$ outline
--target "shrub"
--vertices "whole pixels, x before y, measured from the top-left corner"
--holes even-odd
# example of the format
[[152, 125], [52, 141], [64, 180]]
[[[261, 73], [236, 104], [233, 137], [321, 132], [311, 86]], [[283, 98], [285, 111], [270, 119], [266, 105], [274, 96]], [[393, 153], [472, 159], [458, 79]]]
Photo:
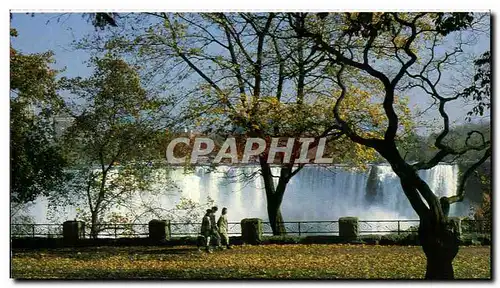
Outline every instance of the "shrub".
[[483, 245], [491, 245], [491, 235], [487, 234], [481, 234], [477, 236], [477, 240]]
[[283, 235], [285, 236], [266, 236], [262, 237], [262, 244], [297, 244], [302, 242], [303, 237], [295, 236]]
[[395, 234], [385, 234], [387, 235], [382, 235], [380, 240], [379, 243], [381, 245], [395, 245], [399, 242], [402, 237], [401, 235]]
[[314, 235], [316, 236], [307, 236], [302, 239], [300, 243], [303, 244], [334, 244], [345, 243], [346, 241], [342, 238], [338, 236], [337, 236], [336, 236]]
[[460, 245], [466, 246], [475, 245], [491, 245], [491, 235], [487, 234], [468, 233], [463, 235], [462, 236], [460, 240]]
[[387, 234], [382, 236], [380, 240], [380, 245], [419, 245], [418, 233], [404, 233], [402, 234]]
[[368, 235], [363, 235], [359, 236], [359, 240], [366, 244], [375, 245], [379, 244], [382, 237], [381, 235], [370, 234]]

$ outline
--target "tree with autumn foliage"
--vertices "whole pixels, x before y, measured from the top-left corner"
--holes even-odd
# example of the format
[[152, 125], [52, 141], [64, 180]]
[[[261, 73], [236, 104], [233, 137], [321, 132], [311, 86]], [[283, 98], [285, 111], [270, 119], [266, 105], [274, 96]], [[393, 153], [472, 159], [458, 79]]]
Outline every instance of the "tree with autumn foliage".
[[479, 179], [481, 184], [482, 191], [482, 201], [477, 206], [472, 208], [472, 215], [475, 220], [481, 221], [477, 224], [479, 229], [477, 230], [484, 232], [491, 233], [492, 224], [493, 218], [492, 210], [493, 206], [492, 199], [492, 193], [491, 175], [480, 175]]
[[117, 219], [118, 215], [113, 215], [111, 211], [136, 211], [132, 201], [143, 191], [151, 192], [153, 183], [161, 183], [165, 185], [161, 191], [168, 190], [166, 175], [153, 169], [157, 164], [158, 152], [157, 147], [167, 123], [163, 109], [169, 105], [167, 101], [149, 93], [142, 86], [140, 77], [135, 68], [129, 65], [121, 59], [109, 55], [102, 58], [93, 58], [90, 63], [94, 70], [93, 74], [87, 78], [62, 78], [60, 82], [62, 87], [74, 95], [73, 102], [68, 99], [67, 112], [75, 119], [63, 136], [64, 142], [64, 151], [70, 161], [71, 169], [67, 172], [71, 178], [65, 185], [64, 191], [51, 197], [52, 206], [60, 207], [61, 203], [77, 205], [80, 212], [79, 217], [89, 222], [92, 237], [96, 238], [101, 229], [100, 224], [110, 219]]
[[[10, 50], [10, 198], [13, 205], [22, 205], [33, 201], [40, 195], [47, 196], [52, 191], [58, 188], [65, 180], [63, 170], [66, 165], [65, 157], [61, 153], [60, 144], [54, 137], [52, 122], [52, 118], [62, 107], [62, 100], [57, 91], [56, 71], [50, 67], [54, 61], [52, 52], [26, 54], [16, 49], [11, 45]], [[11, 37], [17, 37], [17, 32], [14, 28], [10, 32]], [[13, 208], [14, 213], [20, 209]]]
[[[454, 101], [458, 101], [476, 91], [489, 93], [489, 81], [483, 81], [479, 78], [471, 77], [467, 83], [474, 83], [472, 90], [457, 83], [451, 87], [445, 81], [458, 72], [457, 65], [461, 65], [459, 70], [475, 71], [474, 63], [463, 49], [468, 45], [473, 45], [461, 33], [474, 33], [487, 16], [479, 14], [461, 13], [289, 13], [289, 23], [298, 34], [315, 42], [315, 48], [328, 54], [331, 65], [335, 67], [340, 94], [334, 101], [334, 115], [343, 132], [354, 142], [374, 149], [389, 162], [393, 170], [400, 178], [403, 191], [420, 218], [419, 239], [427, 259], [426, 279], [449, 279], [454, 277], [452, 262], [458, 251], [459, 240], [456, 223], [448, 218], [449, 206], [464, 199], [464, 188], [470, 175], [491, 156], [491, 141], [486, 139], [480, 131], [469, 131], [463, 145], [458, 148], [449, 146], [446, 138], [452, 128], [445, 106]], [[418, 90], [421, 96], [434, 100], [441, 120], [441, 130], [434, 143], [436, 152], [431, 159], [414, 163], [405, 162], [396, 145], [396, 139], [399, 133], [400, 117], [395, 108], [396, 95], [399, 91]], [[348, 93], [352, 88], [353, 79], [346, 74], [350, 70], [355, 70], [366, 75], [380, 84], [378, 92], [384, 99], [379, 105], [383, 108], [387, 123], [383, 135], [361, 135], [354, 124], [345, 120], [340, 111], [343, 102], [352, 96]], [[459, 157], [470, 151], [482, 151], [481, 158], [468, 166], [458, 183], [457, 195], [439, 198], [419, 175], [418, 171], [431, 169], [448, 156]], [[490, 99], [485, 97], [481, 94], [475, 94], [478, 100]], [[482, 113], [485, 106], [480, 106], [476, 112]], [[340, 25], [341, 29], [331, 29], [332, 25]]]
[[[236, 135], [242, 141], [249, 137], [268, 139], [275, 137], [307, 137], [315, 139], [310, 149], [316, 148], [321, 137], [327, 138], [329, 156], [337, 162], [352, 163], [358, 166], [373, 160], [375, 155], [372, 150], [349, 141], [337, 126], [331, 124], [335, 121], [330, 100], [336, 79], [329, 66], [327, 53], [316, 49], [311, 41], [299, 35], [286, 24], [287, 15], [279, 13], [148, 13], [132, 16], [136, 21], [131, 20], [134, 29], [125, 29], [126, 33], [116, 34], [103, 44], [98, 41], [82, 41], [82, 46], [94, 49], [101, 44], [102, 51], [109, 49], [127, 54], [143, 66], [154, 67], [155, 76], [164, 79], [182, 79], [194, 88], [186, 89], [189, 96], [182, 114], [183, 124], [191, 122], [191, 126], [196, 132], [224, 136]], [[299, 155], [294, 155], [289, 163], [278, 163], [279, 172], [273, 172], [272, 163], [267, 162], [268, 155], [266, 150], [257, 159], [260, 170], [245, 177], [247, 181], [254, 177], [262, 177], [266, 194], [268, 215], [274, 235], [280, 235], [286, 233], [280, 208], [289, 182], [305, 165], [293, 162]], [[353, 121], [361, 123], [367, 133], [383, 124], [383, 113], [368, 104], [373, 100], [369, 92], [370, 84], [352, 92], [360, 95], [362, 100], [345, 104], [342, 111]], [[401, 100], [402, 113], [410, 117]], [[177, 81], [175, 88], [187, 84]], [[361, 78], [367, 78], [362, 75], [355, 75]], [[295, 147], [300, 145], [297, 140]]]
[[[467, 118], [470, 122], [476, 116], [485, 116], [491, 107], [491, 55], [490, 51], [486, 51], [474, 61], [475, 68], [474, 81], [471, 85], [464, 90], [464, 97], [473, 101], [473, 108], [467, 113]], [[474, 207], [474, 219], [482, 221], [481, 224], [481, 231], [485, 231], [491, 233], [492, 222], [493, 218], [492, 211], [492, 203], [491, 194], [492, 196], [491, 168], [488, 172], [483, 174], [477, 173], [481, 186], [482, 190], [482, 201], [478, 207]], [[486, 140], [490, 140], [491, 134], [490, 128], [484, 132], [479, 129], [474, 130], [483, 134]]]

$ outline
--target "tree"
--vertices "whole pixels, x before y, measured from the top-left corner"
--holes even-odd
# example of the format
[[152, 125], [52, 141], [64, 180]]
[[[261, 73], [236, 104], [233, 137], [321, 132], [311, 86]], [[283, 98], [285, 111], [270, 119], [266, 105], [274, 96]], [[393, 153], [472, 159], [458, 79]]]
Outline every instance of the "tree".
[[[445, 105], [467, 95], [467, 91], [445, 88], [443, 79], [451, 73], [459, 73], [453, 69], [459, 63], [467, 63], [467, 58], [461, 57], [465, 44], [459, 36], [451, 49], [438, 54], [438, 48], [446, 48], [441, 45], [446, 37], [456, 35], [474, 25], [477, 20], [471, 13], [342, 13], [322, 14], [295, 13], [289, 14], [289, 23], [302, 37], [308, 37], [315, 42], [318, 49], [331, 55], [331, 64], [336, 67], [337, 84], [340, 88], [340, 95], [335, 102], [334, 114], [344, 133], [354, 142], [374, 149], [389, 162], [393, 170], [400, 179], [403, 191], [420, 218], [419, 239], [427, 258], [426, 279], [448, 279], [454, 276], [452, 262], [458, 251], [459, 241], [454, 223], [448, 217], [449, 206], [463, 199], [465, 186], [468, 178], [474, 170], [491, 156], [491, 142], [485, 139], [480, 131], [470, 131], [461, 149], [450, 147], [444, 140], [450, 132], [449, 117], [445, 109]], [[438, 111], [443, 121], [441, 130], [434, 143], [437, 151], [430, 160], [411, 164], [404, 160], [397, 148], [396, 141], [400, 119], [394, 107], [397, 91], [407, 91], [411, 89], [418, 89], [425, 96], [435, 99], [438, 104]], [[381, 104], [388, 120], [385, 132], [381, 137], [368, 137], [358, 134], [352, 124], [345, 121], [339, 111], [343, 101], [349, 97], [348, 92], [350, 80], [344, 73], [351, 68], [366, 74], [380, 83], [384, 100]], [[462, 174], [456, 196], [438, 198], [417, 172], [432, 168], [449, 155], [459, 156], [475, 150], [483, 151], [483, 155]], [[344, 29], [338, 30], [330, 30], [332, 23], [343, 25]], [[479, 143], [474, 145], [469, 141], [473, 138], [477, 138]], [[295, 25], [297, 21], [306, 22], [305, 26]]]
[[[64, 199], [70, 203], [83, 203], [87, 207], [79, 210], [83, 212], [80, 217], [89, 218], [92, 237], [97, 238], [100, 228], [100, 223], [104, 222], [111, 212], [128, 206], [138, 193], [145, 191], [152, 194], [151, 183], [162, 183], [167, 186], [166, 174], [153, 169], [158, 163], [157, 146], [161, 132], [168, 123], [161, 115], [166, 116], [162, 110], [168, 105], [168, 101], [160, 99], [155, 94], [151, 95], [143, 88], [137, 70], [120, 59], [109, 55], [102, 58], [93, 58], [91, 64], [94, 68], [93, 74], [87, 78], [61, 79], [61, 85], [77, 98], [72, 105], [68, 104], [69, 112], [74, 118], [74, 124], [65, 132], [65, 152], [71, 162], [70, 180], [66, 185], [64, 193], [51, 198], [53, 203], [60, 203]], [[163, 191], [169, 190], [166, 186]], [[132, 211], [135, 207], [129, 207]]]
[[[24, 54], [11, 46], [10, 51], [10, 186], [10, 198], [13, 204], [19, 204], [32, 202], [40, 195], [48, 196], [49, 192], [61, 186], [65, 178], [63, 171], [66, 161], [60, 151], [59, 143], [54, 139], [52, 123], [52, 116], [61, 108], [62, 100], [56, 92], [57, 88], [55, 77], [58, 71], [50, 68], [50, 64], [54, 62], [52, 52], [33, 54]], [[10, 35], [15, 38], [18, 32], [14, 29], [10, 29]]]
[[[437, 149], [434, 145], [435, 140], [439, 136], [440, 132], [433, 132], [427, 135], [419, 135], [415, 133], [412, 133], [397, 146], [399, 150], [405, 160], [414, 162], [430, 160], [434, 155]], [[468, 132], [475, 131], [481, 132], [487, 142], [490, 140], [491, 131], [490, 122], [482, 123], [471, 123], [469, 122], [453, 126], [446, 138], [446, 144], [455, 149], [460, 149], [466, 141]], [[474, 150], [462, 155], [449, 155], [441, 160], [445, 162], [461, 164], [460, 163], [468, 164], [473, 163], [481, 158], [483, 155], [482, 151], [476, 151]], [[469, 143], [474, 145], [481, 144], [482, 140], [480, 137], [474, 137], [469, 139]]]
[[[182, 122], [193, 121], [193, 128], [203, 133], [217, 133], [222, 136], [238, 134], [241, 138], [256, 137], [267, 139], [274, 137], [310, 137], [314, 139], [311, 149], [318, 145], [319, 137], [328, 137], [331, 145], [337, 148], [329, 150], [335, 159], [348, 160], [359, 165], [373, 159], [374, 153], [362, 146], [348, 142], [331, 123], [335, 121], [331, 107], [326, 100], [331, 96], [330, 90], [335, 79], [329, 72], [326, 54], [314, 48], [309, 40], [299, 38], [294, 30], [286, 26], [286, 15], [273, 13], [241, 13], [183, 14], [150, 13], [138, 16], [139, 20], [132, 23], [148, 23], [140, 30], [136, 25], [130, 35], [121, 33], [105, 43], [103, 48], [135, 55], [141, 65], [154, 67], [155, 75], [168, 75], [164, 79], [194, 80], [197, 84], [189, 94], [191, 100], [183, 112]], [[279, 164], [278, 175], [272, 172], [272, 163], [267, 163], [268, 154], [266, 150], [258, 158], [259, 171], [245, 178], [262, 177], [266, 194], [268, 215], [274, 235], [285, 234], [280, 207], [289, 181], [305, 165], [296, 163]], [[357, 103], [350, 103], [352, 120], [374, 129], [382, 124], [381, 117], [371, 117], [368, 122], [366, 115], [382, 116], [381, 110], [370, 109], [366, 92], [360, 88], [352, 93], [359, 93], [362, 100]], [[96, 48], [96, 42], [83, 41], [84, 46]], [[298, 158], [296, 153], [291, 159]]]
[[479, 57], [474, 62], [476, 69], [476, 73], [474, 74], [473, 83], [472, 85], [464, 89], [462, 93], [465, 98], [471, 98], [476, 105], [467, 114], [467, 118], [470, 122], [473, 118], [471, 117], [479, 115], [483, 116], [491, 107], [491, 56], [490, 51], [486, 51]]
[[477, 206], [472, 208], [472, 215], [475, 220], [479, 220], [478, 226], [483, 233], [486, 232], [491, 233], [493, 216], [492, 211], [492, 204], [491, 193], [492, 195], [491, 175], [487, 175], [481, 174], [479, 177], [482, 188], [482, 202]]
[[[463, 93], [464, 97], [468, 98], [470, 97], [476, 105], [467, 114], [467, 118], [470, 122], [476, 116], [483, 116], [491, 107], [491, 55], [489, 50], [480, 56], [474, 63], [477, 72], [474, 75], [474, 82], [471, 86], [464, 89]], [[486, 174], [476, 173], [481, 183], [483, 196], [480, 206], [475, 208], [474, 215], [474, 219], [483, 221], [481, 226], [481, 230], [491, 232], [492, 222], [492, 211], [491, 194], [492, 190], [491, 175], [491, 169]], [[491, 133], [490, 129], [484, 129], [484, 127], [479, 127], [475, 130], [483, 134], [486, 140], [490, 140]]]

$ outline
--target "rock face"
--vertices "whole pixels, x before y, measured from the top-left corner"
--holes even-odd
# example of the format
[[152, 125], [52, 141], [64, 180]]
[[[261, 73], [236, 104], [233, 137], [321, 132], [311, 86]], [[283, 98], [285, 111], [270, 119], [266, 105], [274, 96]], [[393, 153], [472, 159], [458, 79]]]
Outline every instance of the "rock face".
[[65, 242], [69, 243], [73, 243], [85, 237], [85, 223], [81, 221], [67, 221], [63, 223], [63, 238]]
[[241, 220], [241, 235], [243, 243], [252, 244], [254, 245], [259, 244], [262, 242], [262, 220], [258, 218], [246, 218]]
[[170, 221], [166, 220], [161, 220], [153, 219], [155, 220], [151, 220], [148, 224], [149, 232], [149, 238], [152, 240], [157, 241], [161, 241], [170, 239]]
[[339, 236], [345, 240], [351, 241], [357, 239], [359, 235], [359, 231], [358, 218], [356, 217], [343, 217], [339, 218]]
[[365, 200], [369, 203], [373, 203], [381, 200], [383, 197], [382, 192], [383, 194], [383, 189], [378, 177], [378, 170], [379, 170], [377, 166], [374, 165], [370, 167], [370, 171], [368, 175], [367, 181], [366, 188]]

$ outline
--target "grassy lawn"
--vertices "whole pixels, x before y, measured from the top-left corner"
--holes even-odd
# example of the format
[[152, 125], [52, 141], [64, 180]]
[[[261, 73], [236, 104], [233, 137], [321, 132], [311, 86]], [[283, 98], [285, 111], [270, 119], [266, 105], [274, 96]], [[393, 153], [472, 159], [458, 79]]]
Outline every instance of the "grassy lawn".
[[[174, 279], [238, 279], [242, 278], [291, 279], [375, 279], [379, 278], [390, 279], [414, 279], [423, 278], [425, 270], [425, 257], [420, 247], [408, 246], [328, 245], [302, 245], [291, 245], [235, 246], [233, 250], [216, 251], [212, 254], [197, 251], [195, 247], [190, 246], [168, 247], [103, 247], [52, 249], [33, 251], [13, 250], [12, 255], [12, 277], [18, 279], [52, 279], [56, 278], [85, 279], [120, 278], [153, 279], [163, 278]], [[462, 247], [454, 261], [455, 278], [470, 278], [491, 279], [490, 264], [490, 246], [478, 246], [476, 247]]]

